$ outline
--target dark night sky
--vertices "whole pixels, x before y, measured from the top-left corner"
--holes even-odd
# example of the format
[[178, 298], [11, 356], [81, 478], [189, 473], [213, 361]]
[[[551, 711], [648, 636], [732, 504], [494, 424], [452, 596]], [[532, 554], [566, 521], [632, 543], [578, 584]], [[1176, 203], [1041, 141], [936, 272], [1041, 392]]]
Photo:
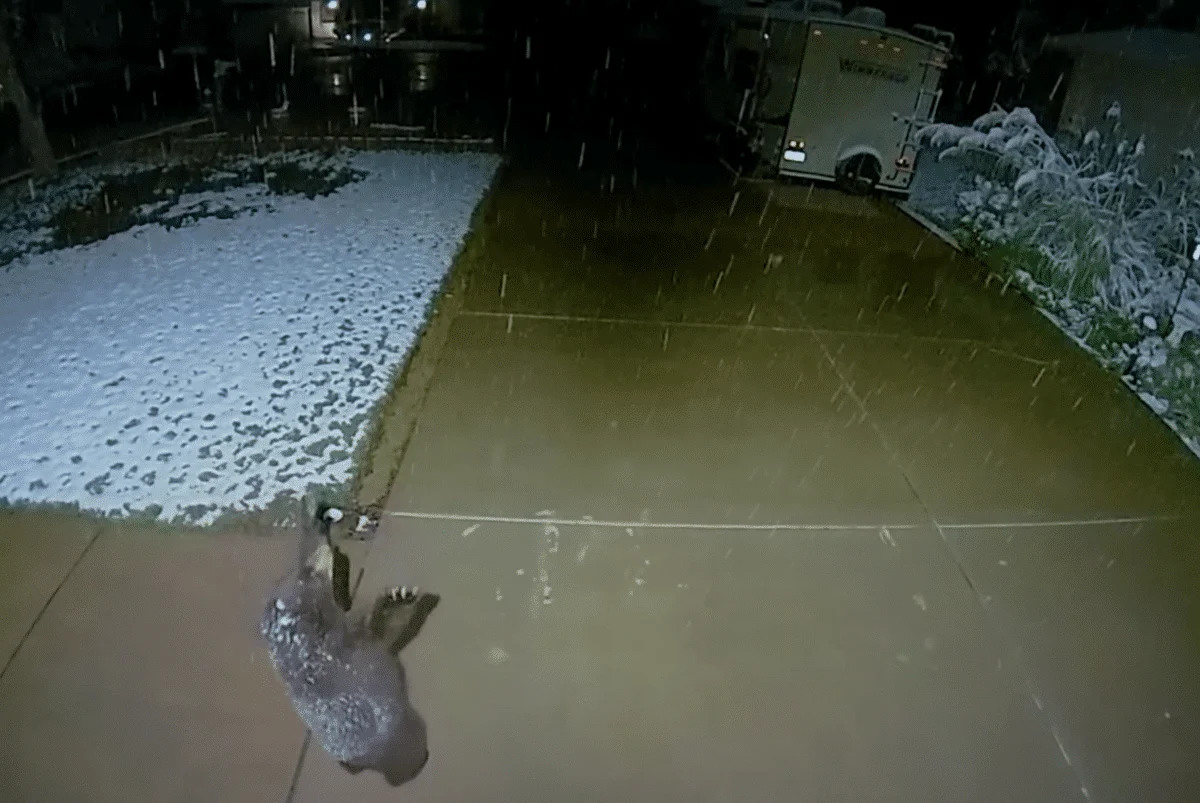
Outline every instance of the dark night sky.
[[[949, 96], [943, 103], [943, 117], [963, 120], [987, 110], [993, 100], [1005, 106], [1028, 105], [1038, 111], [1039, 95], [1049, 95], [1049, 88], [1039, 86], [1035, 63], [1046, 35], [1151, 24], [1194, 30], [1200, 0], [992, 0], [983, 2], [964, 0], [867, 0], [887, 12], [890, 24], [904, 29], [920, 22], [955, 32], [958, 52], [944, 84]], [[696, 17], [694, 0], [462, 0], [485, 5], [501, 41], [509, 41], [508, 32], [513, 26], [523, 33], [538, 32], [540, 51], [567, 72], [575, 60], [582, 63], [580, 74], [589, 79], [598, 42], [618, 41], [630, 28], [631, 21], [657, 15], [682, 38], [695, 35], [685, 30]], [[119, 57], [128, 62], [154, 62], [160, 41], [169, 47], [181, 33], [178, 20], [151, 31], [147, 12], [152, 0], [76, 0], [125, 9], [126, 41]], [[160, 19], [177, 18], [187, 4], [195, 12], [206, 9], [219, 14], [220, 0], [155, 0]], [[62, 7], [62, 0], [0, 0], [32, 9]], [[671, 72], [671, 62], [680, 60], [664, 53], [656, 72]], [[235, 54], [214, 40], [214, 52], [231, 59]], [[219, 34], [225, 27], [213, 23], [207, 30]], [[848, 9], [856, 0], [842, 0]], [[84, 46], [75, 57], [86, 55]]]
[[956, 58], [944, 84], [950, 95], [944, 103], [943, 116], [966, 120], [987, 110], [994, 99], [1003, 106], [1028, 105], [1043, 113], [1049, 90], [1040, 83], [1037, 60], [1042, 52], [1042, 43], [1048, 35], [1139, 26], [1159, 26], [1191, 31], [1196, 29], [1200, 0], [992, 0], [988, 3], [923, 0], [872, 0], [868, 3], [886, 11], [891, 25], [905, 29], [916, 23], [930, 24], [956, 33]]

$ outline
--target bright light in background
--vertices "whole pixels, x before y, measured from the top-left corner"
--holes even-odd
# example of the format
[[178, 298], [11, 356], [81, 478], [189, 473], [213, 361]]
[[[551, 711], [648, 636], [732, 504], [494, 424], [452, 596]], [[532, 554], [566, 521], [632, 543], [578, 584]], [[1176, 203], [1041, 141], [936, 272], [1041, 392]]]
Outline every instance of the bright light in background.
[[416, 0], [416, 6], [417, 10], [424, 11], [427, 7], [427, 0]]
[[371, 32], [369, 31], [363, 33], [363, 40], [368, 42], [372, 40], [373, 36]]
[[326, 0], [325, 7], [330, 10], [336, 10], [339, 4], [339, 0]]

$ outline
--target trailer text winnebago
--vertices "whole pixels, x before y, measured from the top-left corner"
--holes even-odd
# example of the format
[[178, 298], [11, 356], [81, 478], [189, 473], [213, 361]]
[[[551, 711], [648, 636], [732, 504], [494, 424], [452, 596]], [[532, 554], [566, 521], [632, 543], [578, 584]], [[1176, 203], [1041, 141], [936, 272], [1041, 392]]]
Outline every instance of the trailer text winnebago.
[[837, 0], [800, 0], [788, 3], [723, 5], [716, 9], [704, 68], [708, 113], [723, 127], [722, 140], [733, 143], [742, 167], [757, 176], [780, 176], [834, 182], [848, 191], [859, 193], [877, 190], [907, 195], [917, 155], [916, 130], [933, 119], [941, 92], [939, 86], [953, 40], [952, 34], [917, 25], [912, 33], [886, 27], [883, 12], [861, 6], [844, 15]]

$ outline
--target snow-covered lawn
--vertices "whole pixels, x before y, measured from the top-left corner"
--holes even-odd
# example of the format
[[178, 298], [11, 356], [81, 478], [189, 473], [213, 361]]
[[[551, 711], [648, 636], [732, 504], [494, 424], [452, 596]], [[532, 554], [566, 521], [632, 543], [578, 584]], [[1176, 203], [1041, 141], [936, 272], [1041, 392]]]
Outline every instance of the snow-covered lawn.
[[[0, 276], [0, 497], [10, 502], [65, 503], [108, 513], [144, 512], [206, 524], [223, 511], [262, 508], [282, 493], [303, 491], [308, 485], [342, 485], [351, 478], [353, 453], [366, 432], [369, 416], [411, 348], [499, 161], [488, 154], [345, 153], [335, 157], [299, 153], [267, 163], [267, 182], [245, 180], [264, 163], [244, 160], [197, 191], [142, 207], [133, 227], [86, 245], [55, 249], [47, 222], [54, 213], [97, 192], [100, 173], [77, 174], [34, 200], [5, 198], [0, 216], [14, 210], [0, 235], [0, 254], [9, 262]], [[316, 197], [270, 190], [272, 176], [295, 174], [297, 169], [343, 176], [330, 194]]]

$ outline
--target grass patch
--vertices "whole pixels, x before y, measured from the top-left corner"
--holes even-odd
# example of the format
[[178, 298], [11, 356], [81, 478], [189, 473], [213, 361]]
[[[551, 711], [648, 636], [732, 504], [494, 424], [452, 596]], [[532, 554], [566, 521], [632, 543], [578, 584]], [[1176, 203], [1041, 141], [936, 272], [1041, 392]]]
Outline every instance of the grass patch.
[[1142, 340], [1143, 332], [1135, 323], [1117, 312], [1106, 308], [1099, 308], [1090, 316], [1087, 331], [1083, 339], [1088, 346], [1094, 349], [1108, 361], [1117, 360], [1124, 352], [1126, 347], [1136, 346]]
[[[50, 231], [48, 242], [0, 253], [0, 266], [25, 254], [94, 242], [141, 224], [184, 225], [205, 216], [222, 216], [221, 209], [193, 204], [180, 214], [176, 207], [185, 196], [258, 185], [277, 195], [325, 196], [365, 176], [348, 169], [336, 154], [291, 153], [260, 158], [239, 157], [214, 167], [197, 160], [120, 172], [120, 168], [92, 176], [71, 176], [74, 185], [70, 203], [53, 203], [54, 186], [43, 191], [42, 207], [49, 212], [40, 216], [24, 214], [19, 225], [28, 230], [43, 225]], [[341, 484], [310, 485], [306, 492], [322, 504], [349, 511], [379, 508], [392, 485], [449, 325], [456, 313], [466, 277], [483, 252], [483, 235], [495, 190], [505, 172], [502, 164], [474, 211], [467, 232], [440, 287], [427, 304], [427, 321], [403, 363], [393, 373], [387, 394], [366, 414], [334, 430], [342, 437], [329, 437], [313, 457], [351, 438], [362, 420], [368, 421], [365, 433], [353, 450], [351, 480]], [[140, 523], [169, 532], [270, 532], [296, 520], [300, 512], [298, 496], [284, 492], [259, 509], [197, 505], [167, 519], [161, 508], [100, 510], [84, 509], [75, 504], [46, 504], [0, 498], [0, 510], [45, 512], [80, 517], [98, 522], [120, 520]], [[347, 453], [335, 449], [325, 457], [343, 457]], [[213, 524], [198, 524], [203, 518], [213, 518]]]
[[[300, 510], [299, 499], [290, 495], [281, 494], [264, 507], [251, 510], [231, 508], [221, 511], [212, 524], [204, 525], [197, 523], [199, 519], [216, 510], [216, 506], [196, 506], [168, 519], [162, 517], [162, 508], [155, 504], [144, 509], [122, 508], [107, 510], [80, 507], [77, 503], [37, 502], [0, 498], [0, 513], [29, 513], [87, 521], [100, 525], [113, 522], [144, 527], [167, 534], [210, 533], [255, 533], [268, 534], [295, 521]], [[349, 486], [311, 486], [308, 492], [337, 506], [350, 507]]]
[[[210, 525], [202, 525], [195, 522], [198, 517], [209, 512], [209, 508], [201, 505], [195, 516], [185, 513], [169, 519], [160, 518], [161, 509], [154, 505], [142, 511], [129, 509], [105, 511], [82, 508], [74, 503], [38, 503], [0, 499], [0, 514], [32, 514], [58, 520], [71, 519], [91, 523], [97, 526], [117, 526], [127, 530], [135, 529], [170, 536], [244, 534], [264, 536], [276, 535], [281, 528], [290, 528], [304, 515], [300, 496], [281, 494], [264, 507], [248, 510], [230, 508], [220, 513]], [[315, 499], [319, 505], [349, 510], [355, 509], [349, 483], [341, 485], [309, 485], [304, 493]]]
[[[181, 160], [159, 165], [136, 164], [89, 173], [69, 175], [42, 189], [37, 212], [12, 217], [17, 221], [0, 233], [0, 238], [12, 241], [0, 244], [0, 267], [5, 267], [21, 256], [94, 243], [141, 225], [156, 223], [170, 229], [190, 225], [203, 218], [232, 218], [246, 210], [220, 201], [216, 194], [243, 187], [260, 187], [277, 196], [324, 197], [365, 175], [348, 167], [335, 156], [300, 152], [256, 158], [241, 156], [214, 164], [198, 160]], [[0, 206], [20, 206], [29, 199], [10, 194]], [[14, 238], [13, 224], [27, 231]], [[45, 228], [47, 235], [39, 238], [31, 234]]]

